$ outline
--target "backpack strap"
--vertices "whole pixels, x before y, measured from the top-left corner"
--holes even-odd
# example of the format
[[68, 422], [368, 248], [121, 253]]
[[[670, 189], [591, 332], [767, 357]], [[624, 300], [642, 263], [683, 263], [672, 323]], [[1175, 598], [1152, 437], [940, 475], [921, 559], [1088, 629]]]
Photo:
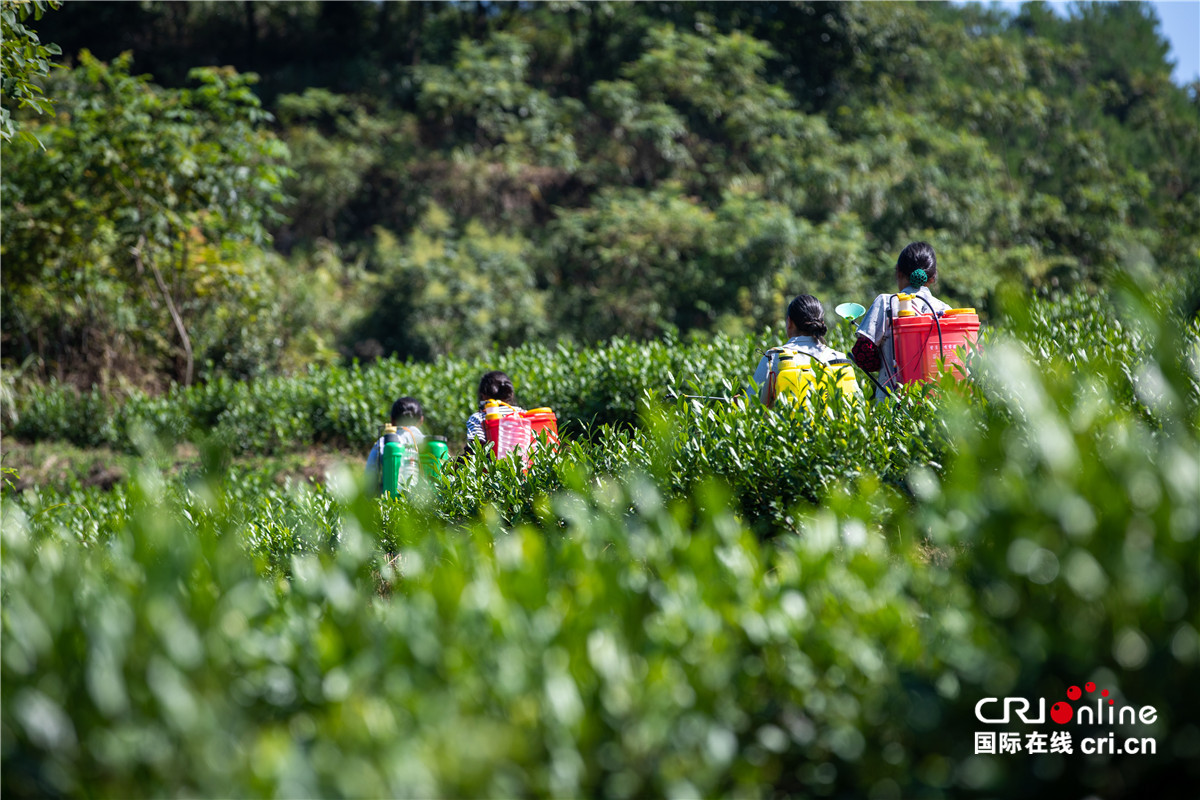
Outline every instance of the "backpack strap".
[[385, 443], [385, 437], [381, 436], [377, 441], [374, 450], [378, 453], [377, 458], [377, 483], [376, 488], [378, 493], [382, 494], [383, 490], [383, 459]]

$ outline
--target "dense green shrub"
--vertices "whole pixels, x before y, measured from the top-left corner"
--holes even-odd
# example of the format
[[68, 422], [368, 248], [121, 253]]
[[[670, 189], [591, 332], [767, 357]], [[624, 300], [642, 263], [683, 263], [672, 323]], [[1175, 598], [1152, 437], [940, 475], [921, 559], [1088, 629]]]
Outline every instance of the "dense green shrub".
[[[168, 483], [151, 468], [110, 494], [92, 490], [3, 497], [2, 753], [6, 792], [31, 794], [588, 795], [1065, 796], [1193, 784], [1200, 779], [1196, 697], [1189, 684], [1200, 659], [1200, 332], [1131, 292], [1115, 303], [1079, 298], [1051, 313], [1035, 306], [1020, 339], [993, 336], [971, 391], [907, 397], [891, 411], [842, 412], [834, 418], [708, 409], [692, 403], [647, 406], [635, 431], [607, 427], [538, 459], [523, 480], [511, 464], [464, 463], [439, 491], [384, 505], [359, 491], [356, 465], [319, 487], [279, 487], [268, 473], [230, 472], [207, 450], [204, 469]], [[1123, 703], [1155, 706], [1159, 719], [1136, 734], [1157, 738], [1157, 757], [974, 755], [975, 702], [989, 696], [1057, 697], [1087, 679], [1112, 689]], [[1047, 314], [1061, 323], [1060, 348], [1040, 354]]]
[[193, 88], [166, 90], [130, 73], [131, 55], [127, 53], [106, 64], [83, 51], [77, 69], [57, 71], [47, 87], [57, 103], [57, 114], [31, 128], [37, 138], [15, 140], [5, 151], [2, 252], [8, 264], [1, 283], [8, 312], [1, 327], [9, 357], [32, 358], [53, 373], [104, 383], [118, 374], [137, 379], [160, 370], [187, 385], [216, 362], [235, 374], [252, 374], [273, 359], [262, 331], [282, 331], [283, 324], [270, 325], [279, 263], [262, 252], [283, 197], [279, 186], [287, 172], [287, 148], [263, 126], [271, 119], [250, 88], [257, 78], [228, 68], [201, 67], [192, 71]]
[[[565, 431], [578, 436], [600, 424], [634, 425], [638, 419], [638, 400], [646, 393], [662, 397], [668, 390], [719, 395], [736, 393], [749, 380], [762, 348], [779, 340], [773, 330], [752, 336], [692, 337], [682, 341], [670, 334], [660, 341], [638, 342], [619, 337], [595, 348], [562, 342], [554, 346], [532, 343], [477, 359], [445, 357], [432, 364], [384, 359], [368, 365], [311, 367], [305, 374], [243, 382], [222, 378], [194, 387], [174, 387], [159, 397], [134, 392], [118, 398], [96, 390], [82, 393], [57, 383], [16, 382], [11, 412], [4, 417], [4, 432], [29, 441], [63, 439], [84, 446], [107, 445], [134, 451], [136, 431], [144, 429], [161, 438], [175, 442], [201, 432], [218, 435], [238, 452], [269, 454], [317, 445], [364, 446], [374, 438], [394, 398], [408, 393], [423, 401], [429, 431], [461, 442], [465, 418], [474, 410], [478, 376], [490, 369], [503, 369], [513, 377], [520, 404], [553, 407]], [[1132, 362], [1140, 345], [1136, 326], [1117, 321], [1110, 297], [1077, 293], [1009, 303], [1006, 312], [1023, 331], [1023, 340], [1032, 357], [1042, 362], [1059, 353], [1071, 363], [1098, 358]], [[853, 340], [853, 328], [841, 323], [830, 331], [830, 344], [848, 352]]]
[[423, 401], [429, 430], [461, 442], [466, 417], [474, 410], [478, 379], [488, 369], [503, 369], [513, 377], [520, 402], [529, 407], [548, 405], [556, 410], [562, 426], [577, 433], [595, 424], [636, 422], [638, 397], [648, 391], [664, 395], [669, 385], [713, 392], [747, 381], [757, 361], [758, 337], [718, 338], [681, 343], [674, 339], [644, 343], [619, 338], [599, 347], [532, 344], [474, 359], [443, 358], [433, 364], [384, 359], [368, 365], [318, 367], [295, 377], [270, 377], [248, 382], [219, 379], [201, 386], [177, 387], [159, 398], [136, 393], [118, 399], [96, 390], [81, 393], [54, 383], [18, 388], [14, 402], [15, 419], [5, 430], [25, 440], [64, 439], [85, 446], [104, 444], [126, 449], [136, 447], [132, 431], [141, 426], [168, 440], [184, 439], [198, 430], [223, 436], [238, 452], [273, 453], [320, 444], [367, 445], [376, 434], [395, 398], [408, 393]]
[[[990, 311], [999, 286], [1102, 286], [1113, 263], [1140, 263], [1165, 276], [1196, 273], [1200, 111], [1195, 91], [1172, 82], [1168, 47], [1152, 3], [1084, 4], [1055, 14], [1036, 4], [1012, 11], [973, 4], [794, 3], [530, 4], [491, 14], [477, 4], [255, 7], [69, 4], [38, 22], [39, 35], [62, 45], [65, 70], [49, 70], [49, 44], [35, 56], [5, 50], [6, 101], [8, 137], [15, 123], [48, 145], [5, 141], [3, 354], [8, 363], [83, 386], [162, 385], [166, 380], [290, 372], [335, 356], [479, 354], [491, 343], [655, 335], [668, 328], [742, 333], [774, 322], [783, 298], [801, 290], [858, 302], [889, 282], [898, 250], [916, 238], [934, 243], [942, 262], [941, 293]], [[18, 12], [30, 3], [8, 3], [6, 21], [21, 40]], [[271, 230], [279, 254], [249, 245]], [[48, 71], [41, 101], [27, 78]], [[236, 66], [192, 73], [196, 64]]]

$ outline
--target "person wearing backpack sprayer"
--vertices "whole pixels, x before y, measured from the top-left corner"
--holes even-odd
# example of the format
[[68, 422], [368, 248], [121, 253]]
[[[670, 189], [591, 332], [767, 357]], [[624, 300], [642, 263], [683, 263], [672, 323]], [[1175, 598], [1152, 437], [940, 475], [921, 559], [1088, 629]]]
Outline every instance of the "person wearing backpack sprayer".
[[940, 317], [951, 307], [934, 296], [928, 287], [937, 281], [937, 260], [933, 247], [926, 242], [913, 242], [903, 249], [897, 260], [895, 274], [899, 293], [878, 295], [864, 316], [857, 329], [858, 337], [851, 354], [855, 362], [867, 373], [880, 372], [875, 399], [882, 399], [902, 382], [895, 366], [896, 361], [893, 328], [893, 320], [907, 314], [929, 315]]
[[[815, 380], [810, 363], [814, 361], [828, 366], [837, 388], [844, 393], [857, 394], [858, 388], [846, 355], [828, 346], [824, 341], [828, 330], [824, 317], [824, 310], [818, 299], [811, 295], [803, 294], [794, 298], [788, 306], [785, 318], [785, 329], [789, 338], [786, 343], [769, 351], [760, 361], [754, 374], [751, 395], [756, 390], [766, 405], [772, 406], [778, 392], [800, 393], [801, 399]], [[788, 373], [809, 373], [795, 386], [789, 386], [787, 380], [774, 384], [783, 373], [777, 371], [781, 361], [796, 360], [803, 362], [798, 368], [784, 369]]]
[[374, 487], [377, 493], [395, 493], [409, 486], [416, 481], [420, 467], [419, 452], [426, 438], [418, 426], [424, 424], [423, 410], [419, 401], [411, 397], [402, 397], [393, 403], [390, 414], [391, 425], [385, 426], [383, 434], [371, 449], [365, 467], [369, 485]]
[[511, 378], [504, 372], [496, 370], [483, 375], [477, 388], [478, 410], [471, 414], [466, 421], [466, 441], [462, 458], [475, 449], [484, 447], [486, 439], [485, 431], [486, 407], [489, 400], [499, 401], [510, 407], [513, 413], [519, 413], [525, 410], [513, 404], [515, 392]]

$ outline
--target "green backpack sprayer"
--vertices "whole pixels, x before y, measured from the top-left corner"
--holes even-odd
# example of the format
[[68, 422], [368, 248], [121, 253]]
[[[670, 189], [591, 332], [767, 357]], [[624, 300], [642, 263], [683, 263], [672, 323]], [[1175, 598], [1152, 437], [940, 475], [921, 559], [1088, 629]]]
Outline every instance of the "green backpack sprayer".
[[445, 437], [430, 437], [418, 448], [416, 436], [411, 428], [403, 427], [408, 439], [399, 433], [397, 426], [387, 424], [380, 441], [381, 450], [379, 462], [380, 493], [390, 498], [397, 497], [404, 488], [416, 481], [419, 474], [435, 482], [440, 479], [443, 465], [450, 459]]

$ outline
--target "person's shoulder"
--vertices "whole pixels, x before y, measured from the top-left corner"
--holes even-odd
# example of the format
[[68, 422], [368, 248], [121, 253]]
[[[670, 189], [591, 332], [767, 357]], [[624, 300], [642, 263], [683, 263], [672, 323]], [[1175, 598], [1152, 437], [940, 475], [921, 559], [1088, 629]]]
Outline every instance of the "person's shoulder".
[[824, 343], [819, 343], [812, 354], [821, 361], [826, 362], [841, 359], [846, 359], [847, 357], [844, 353]]
[[895, 295], [894, 293], [881, 293], [876, 296], [872, 302], [871, 306], [872, 308], [881, 307], [889, 303]]
[[877, 295], [868, 307], [860, 322], [860, 326], [868, 320], [883, 315], [893, 295], [885, 293]]
[[888, 306], [894, 295], [886, 293], [876, 296], [859, 322], [858, 329], [860, 333], [882, 324], [881, 320], [887, 315]]
[[954, 307], [933, 294], [933, 292], [927, 287], [923, 287], [918, 291], [929, 298], [929, 300], [939, 312], [949, 309]]

